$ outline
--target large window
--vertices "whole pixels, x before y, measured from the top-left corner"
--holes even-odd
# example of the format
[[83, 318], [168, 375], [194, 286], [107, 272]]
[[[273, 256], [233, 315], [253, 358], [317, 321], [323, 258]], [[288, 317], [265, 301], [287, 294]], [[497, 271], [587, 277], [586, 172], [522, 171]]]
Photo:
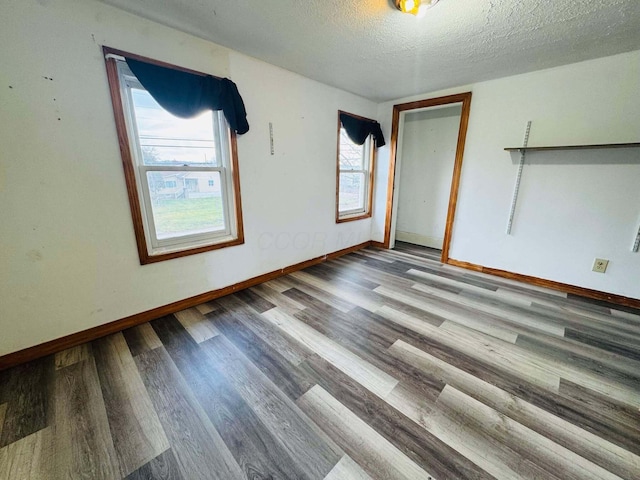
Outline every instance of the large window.
[[375, 147], [372, 135], [368, 135], [361, 146], [350, 138], [340, 120], [339, 115], [337, 173], [337, 192], [336, 219], [337, 223], [371, 217], [371, 212], [373, 173], [375, 154]]
[[121, 108], [114, 107], [137, 239], [141, 263], [148, 263], [223, 247], [243, 243], [237, 160], [235, 153], [235, 135], [229, 128], [222, 112], [208, 110], [198, 116], [187, 119], [176, 117], [160, 106], [134, 75], [125, 61], [115, 57], [107, 60], [112, 96], [116, 91]]

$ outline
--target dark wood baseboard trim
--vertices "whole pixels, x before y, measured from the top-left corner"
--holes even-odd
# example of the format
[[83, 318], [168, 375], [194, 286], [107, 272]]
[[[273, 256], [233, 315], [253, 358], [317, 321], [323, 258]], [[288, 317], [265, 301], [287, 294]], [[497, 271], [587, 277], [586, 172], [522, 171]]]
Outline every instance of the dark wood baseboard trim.
[[373, 241], [372, 241], [369, 243], [374, 247], [383, 249], [387, 249], [390, 247], [383, 242]]
[[223, 288], [207, 292], [162, 306], [72, 334], [5, 355], [0, 357], [0, 371], [30, 361], [115, 333], [120, 331], [215, 299], [303, 269], [353, 252], [371, 245], [370, 240], [363, 243], [327, 254], [264, 274], [249, 279]]
[[559, 282], [526, 275], [498, 269], [483, 266], [453, 259], [448, 259], [447, 264], [471, 270], [494, 275], [556, 290], [563, 292], [585, 297], [604, 301], [619, 305], [640, 309], [640, 299], [637, 299], [586, 288], [576, 286]]

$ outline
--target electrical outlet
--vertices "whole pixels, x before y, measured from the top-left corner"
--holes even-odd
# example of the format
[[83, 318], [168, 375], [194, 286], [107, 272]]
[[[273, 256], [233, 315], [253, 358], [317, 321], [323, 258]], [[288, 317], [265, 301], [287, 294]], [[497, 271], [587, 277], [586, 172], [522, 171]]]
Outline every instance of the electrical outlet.
[[601, 259], [597, 258], [594, 261], [593, 268], [592, 266], [592, 271], [600, 273], [605, 273], [608, 266], [609, 261], [605, 259]]

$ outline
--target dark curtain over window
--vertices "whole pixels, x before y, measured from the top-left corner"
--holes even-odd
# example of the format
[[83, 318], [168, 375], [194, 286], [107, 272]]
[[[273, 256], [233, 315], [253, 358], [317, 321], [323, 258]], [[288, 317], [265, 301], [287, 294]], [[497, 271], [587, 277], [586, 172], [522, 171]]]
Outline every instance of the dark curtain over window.
[[174, 115], [183, 118], [193, 117], [207, 110], [222, 110], [231, 129], [240, 134], [244, 134], [249, 130], [244, 103], [234, 82], [226, 78], [220, 79], [207, 75], [200, 75], [164, 67], [128, 58], [126, 58], [127, 65], [149, 93], [161, 106]]
[[381, 147], [386, 144], [379, 122], [357, 118], [345, 113], [340, 113], [340, 119], [341, 123], [351, 140], [358, 145], [363, 145], [369, 135], [372, 135], [375, 141], [376, 147]]

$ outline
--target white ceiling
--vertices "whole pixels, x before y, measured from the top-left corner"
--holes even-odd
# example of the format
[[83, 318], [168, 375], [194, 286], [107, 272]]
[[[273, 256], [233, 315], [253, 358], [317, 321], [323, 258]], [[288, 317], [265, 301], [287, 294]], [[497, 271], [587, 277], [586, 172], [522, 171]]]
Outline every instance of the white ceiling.
[[633, 50], [640, 49], [640, 0], [442, 0], [421, 19], [398, 12], [388, 0], [101, 0], [130, 12], [206, 39], [303, 75], [377, 101], [387, 100]]

